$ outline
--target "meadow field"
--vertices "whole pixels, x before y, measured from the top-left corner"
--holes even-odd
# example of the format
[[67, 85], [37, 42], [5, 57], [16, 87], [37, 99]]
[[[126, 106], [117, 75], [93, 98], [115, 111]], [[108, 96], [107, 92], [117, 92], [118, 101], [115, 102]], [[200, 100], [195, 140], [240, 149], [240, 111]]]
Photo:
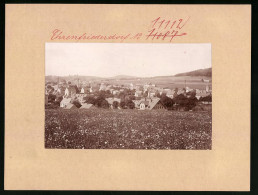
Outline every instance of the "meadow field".
[[205, 79], [211, 80], [211, 77], [191, 76], [172, 76], [170, 77], [166, 76], [162, 77], [163, 76], [159, 77], [142, 78], [136, 79], [137, 78], [128, 79], [124, 79], [114, 80], [116, 79], [108, 80], [102, 80], [109, 83], [110, 84], [114, 84], [119, 85], [123, 84], [124, 85], [129, 85], [130, 83], [143, 85], [146, 83], [155, 83], [157, 87], [174, 89], [177, 88], [183, 88], [186, 86], [185, 85], [193, 89], [205, 89], [207, 85], [210, 87], [212, 87], [212, 82], [208, 83], [205, 83], [200, 80]]
[[211, 149], [212, 139], [212, 116], [211, 112], [185, 112], [175, 111], [153, 110], [149, 111], [131, 110], [113, 110], [107, 109], [79, 110], [47, 109], [45, 112], [45, 148], [76, 149], [196, 149], [204, 150]]

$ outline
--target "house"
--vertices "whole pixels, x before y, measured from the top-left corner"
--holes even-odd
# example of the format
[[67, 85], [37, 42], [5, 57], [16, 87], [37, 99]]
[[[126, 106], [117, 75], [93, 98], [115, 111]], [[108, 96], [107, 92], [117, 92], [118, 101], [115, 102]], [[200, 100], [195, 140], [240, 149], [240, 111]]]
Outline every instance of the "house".
[[50, 87], [47, 87], [46, 92], [46, 93], [51, 94], [55, 93], [54, 92], [54, 88]]
[[206, 86], [205, 92], [206, 90], [206, 92], [210, 92], [211, 91], [209, 86], [207, 84]]
[[71, 102], [71, 98], [63, 98], [63, 99], [60, 103], [60, 107], [63, 108], [64, 108]]
[[152, 98], [150, 99], [144, 99], [139, 102], [139, 109], [142, 110], [146, 110], [161, 109], [166, 109], [164, 105], [161, 103], [160, 98]]
[[66, 94], [65, 93], [65, 89], [67, 88], [63, 87], [59, 87], [57, 90], [57, 94], [62, 95]]
[[69, 103], [63, 108], [66, 109], [79, 109], [74, 105], [75, 104]]
[[159, 98], [154, 98], [156, 99], [151, 99], [149, 102], [149, 108], [150, 110], [155, 109], [167, 109], [165, 107], [161, 102]]
[[114, 95], [116, 95], [120, 93], [118, 90], [113, 90], [112, 93]]
[[141, 91], [136, 91], [135, 93], [135, 97], [141, 97], [143, 94], [143, 92]]
[[106, 98], [105, 100], [107, 101], [111, 109], [113, 109], [113, 102], [117, 101], [119, 104], [121, 101], [121, 99], [117, 98]]
[[167, 88], [162, 89], [166, 92], [171, 91], [171, 89]]
[[186, 95], [186, 90], [184, 89], [180, 89], [177, 91], [177, 95], [184, 94], [182, 95]]
[[143, 86], [142, 86], [138, 84], [137, 83], [135, 87], [133, 87], [137, 90], [135, 91], [143, 91], [144, 90]]
[[131, 101], [135, 104], [135, 108], [138, 109], [140, 108], [140, 101], [142, 100], [133, 100]]
[[85, 103], [81, 105], [83, 106], [80, 107], [80, 109], [90, 109], [97, 108], [92, 104]]
[[205, 97], [209, 95], [210, 94], [201, 92], [200, 94], [200, 92], [195, 94], [197, 95], [195, 96], [198, 100], [202, 97]]
[[58, 85], [54, 85], [52, 86], [55, 92], [56, 91], [58, 90]]
[[89, 92], [89, 88], [87, 87], [82, 87], [80, 91], [81, 94], [85, 94], [85, 93]]
[[202, 79], [202, 82], [209, 83], [207, 82], [211, 82], [207, 79]]
[[112, 86], [110, 85], [108, 85], [105, 90], [108, 91], [109, 90], [110, 91]]
[[166, 95], [168, 97], [172, 99], [173, 99], [175, 91], [173, 90], [171, 90], [167, 92]]
[[90, 93], [93, 93], [99, 91], [100, 87], [97, 85], [93, 85], [95, 86], [91, 86], [90, 89]]
[[139, 109], [142, 110], [144, 110], [148, 108], [149, 104], [149, 102], [147, 101], [141, 101], [139, 105]]
[[148, 90], [148, 96], [149, 98], [153, 98], [155, 96], [156, 92], [154, 90], [150, 90], [149, 92]]
[[186, 92], [187, 93], [193, 90], [188, 87], [187, 87], [185, 88]]
[[100, 91], [105, 91], [107, 86], [103, 83], [101, 83], [99, 90]]
[[133, 83], [130, 83], [129, 88], [131, 90], [135, 89], [134, 88], [134, 87]]
[[70, 86], [66, 88], [65, 91], [65, 95], [63, 96], [68, 97], [74, 97], [76, 94], [76, 88], [74, 86]]
[[76, 94], [75, 96], [77, 100], [81, 103], [85, 102], [84, 101], [84, 97], [88, 96], [86, 95], [88, 94]]

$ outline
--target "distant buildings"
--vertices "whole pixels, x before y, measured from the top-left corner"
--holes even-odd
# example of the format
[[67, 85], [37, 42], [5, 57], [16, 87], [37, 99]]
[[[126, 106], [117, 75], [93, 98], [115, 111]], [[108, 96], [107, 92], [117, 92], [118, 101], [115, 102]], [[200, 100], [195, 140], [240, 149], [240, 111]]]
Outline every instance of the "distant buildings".
[[[86, 100], [91, 103], [95, 101], [101, 94], [105, 94], [105, 97], [110, 97], [104, 99], [109, 103], [109, 108], [113, 109], [113, 102], [118, 102], [118, 108], [130, 108], [133, 103], [135, 109], [144, 110], [163, 109], [167, 108], [160, 102], [160, 97], [166, 96], [174, 100], [178, 95], [182, 95], [188, 98], [192, 97], [193, 93], [197, 99], [200, 103], [202, 102], [206, 103], [211, 104], [211, 101], [207, 101], [210, 97], [212, 93], [211, 85], [209, 84], [207, 80], [203, 79], [202, 81], [207, 83], [204, 90], [203, 86], [200, 90], [199, 88], [193, 89], [185, 85], [184, 84], [184, 88], [179, 88], [163, 87], [157, 86], [153, 83], [147, 83], [143, 84], [135, 83], [131, 83], [115, 84], [111, 82], [107, 81], [100, 81], [96, 82], [95, 80], [84, 82], [85, 81], [79, 82], [79, 79], [76, 86], [73, 84], [77, 81], [72, 81], [66, 82], [65, 80], [61, 82], [50, 82], [46, 83], [45, 88], [45, 105], [47, 105], [52, 102], [56, 102], [60, 101], [60, 107], [67, 109], [75, 109], [72, 105], [76, 102], [82, 104], [81, 109], [86, 109], [97, 108], [92, 104], [85, 103]], [[134, 99], [130, 106], [126, 105], [120, 107], [120, 103], [124, 102], [125, 98], [129, 98], [130, 95], [130, 101]], [[96, 99], [89, 100], [92, 96]], [[88, 100], [87, 96], [90, 96]]]

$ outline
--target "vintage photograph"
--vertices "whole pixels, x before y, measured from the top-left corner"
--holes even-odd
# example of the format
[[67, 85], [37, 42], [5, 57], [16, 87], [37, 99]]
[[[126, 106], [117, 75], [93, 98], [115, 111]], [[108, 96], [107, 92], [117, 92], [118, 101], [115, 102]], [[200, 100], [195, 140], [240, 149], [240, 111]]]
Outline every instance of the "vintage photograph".
[[212, 150], [212, 76], [211, 53], [211, 44], [207, 43], [189, 44], [154, 43], [45, 43], [45, 148], [52, 149], [132, 149], [185, 150]]

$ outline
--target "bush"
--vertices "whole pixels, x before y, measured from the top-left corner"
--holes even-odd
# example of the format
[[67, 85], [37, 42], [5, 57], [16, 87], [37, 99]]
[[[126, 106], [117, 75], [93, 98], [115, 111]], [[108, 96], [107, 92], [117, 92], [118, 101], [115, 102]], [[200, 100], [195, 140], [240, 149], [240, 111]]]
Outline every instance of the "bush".
[[109, 104], [108, 104], [107, 100], [102, 100], [101, 105], [101, 107], [106, 109], [109, 108]]
[[82, 107], [81, 106], [81, 104], [78, 100], [74, 100], [73, 102], [72, 100], [72, 104], [73, 104], [78, 108]]
[[174, 105], [174, 101], [170, 98], [165, 95], [162, 95], [160, 100], [163, 105], [168, 109], [172, 109], [173, 105]]
[[92, 96], [87, 96], [82, 99], [85, 100], [85, 103], [91, 104], [95, 105], [96, 103], [96, 99]]
[[118, 108], [119, 102], [115, 101], [113, 103], [113, 108], [116, 109]]
[[135, 104], [132, 102], [131, 102], [127, 104], [127, 107], [131, 109], [134, 109], [135, 108]]
[[120, 107], [124, 109], [126, 105], [125, 102], [126, 101], [121, 101], [120, 103]]

